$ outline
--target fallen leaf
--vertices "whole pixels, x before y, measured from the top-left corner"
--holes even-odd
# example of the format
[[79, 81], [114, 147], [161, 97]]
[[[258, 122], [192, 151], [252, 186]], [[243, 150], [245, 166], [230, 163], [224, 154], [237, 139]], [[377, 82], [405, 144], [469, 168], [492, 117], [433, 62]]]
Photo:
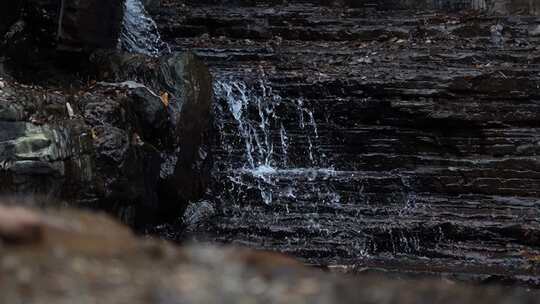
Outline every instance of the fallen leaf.
[[165, 106], [166, 107], [170, 106], [169, 105], [169, 94], [166, 92], [164, 92], [160, 94], [160, 97], [162, 102]]

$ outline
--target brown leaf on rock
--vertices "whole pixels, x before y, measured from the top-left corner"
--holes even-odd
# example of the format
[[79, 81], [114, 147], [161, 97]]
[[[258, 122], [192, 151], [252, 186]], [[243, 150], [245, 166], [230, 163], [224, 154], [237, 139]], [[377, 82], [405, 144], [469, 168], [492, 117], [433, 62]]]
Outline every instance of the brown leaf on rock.
[[167, 107], [169, 106], [169, 94], [166, 92], [162, 92], [160, 95], [161, 100], [163, 104], [164, 104], [166, 108]]

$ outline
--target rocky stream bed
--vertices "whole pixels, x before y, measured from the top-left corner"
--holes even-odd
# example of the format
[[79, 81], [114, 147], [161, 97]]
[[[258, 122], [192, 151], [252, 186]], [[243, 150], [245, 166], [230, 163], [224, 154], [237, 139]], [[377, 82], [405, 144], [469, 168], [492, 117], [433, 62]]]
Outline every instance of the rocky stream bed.
[[[0, 2], [0, 303], [537, 303], [540, 274], [540, 5], [530, 0], [416, 0], [385, 1], [183, 0], [71, 1], [29, 0]], [[134, 228], [138, 236], [117, 220]]]
[[210, 210], [214, 216], [191, 232], [194, 239], [285, 252], [314, 265], [355, 272], [373, 271], [434, 275], [478, 281], [516, 282], [538, 286], [536, 262], [530, 259], [539, 252], [539, 178], [540, 24], [532, 6], [511, 15], [466, 10], [466, 5], [402, 6], [366, 1], [339, 3], [260, 1], [249, 2], [171, 1], [154, 14], [160, 30], [173, 50], [192, 50], [209, 65], [216, 78], [216, 124], [214, 184]]

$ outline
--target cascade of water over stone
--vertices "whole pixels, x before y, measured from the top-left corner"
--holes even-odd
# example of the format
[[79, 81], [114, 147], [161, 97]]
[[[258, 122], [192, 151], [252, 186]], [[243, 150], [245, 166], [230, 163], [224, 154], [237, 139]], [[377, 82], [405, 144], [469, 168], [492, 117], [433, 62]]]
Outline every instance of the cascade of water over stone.
[[[319, 174], [331, 175], [334, 170], [330, 167], [326, 167], [324, 156], [317, 147], [319, 137], [317, 124], [312, 110], [304, 105], [302, 98], [290, 100], [285, 98], [274, 92], [271, 86], [264, 76], [251, 83], [231, 78], [224, 78], [215, 80], [214, 89], [216, 100], [215, 110], [216, 120], [216, 126], [220, 135], [221, 145], [226, 159], [222, 159], [218, 162], [219, 170], [228, 172], [228, 178], [242, 188], [246, 187], [260, 192], [261, 201], [269, 206], [281, 196], [294, 197], [297, 190], [294, 183], [282, 188], [279, 184], [280, 177], [288, 176], [309, 175], [312, 180]], [[285, 126], [283, 116], [287, 114], [280, 111], [284, 106], [293, 107], [297, 115], [297, 124], [296, 131], [302, 132], [303, 142], [292, 142], [293, 138]], [[303, 160], [299, 163], [296, 157], [291, 158], [289, 153], [290, 149], [296, 149], [295, 155], [300, 155]], [[333, 200], [337, 200], [335, 193], [329, 193]]]
[[[216, 230], [245, 225], [279, 231], [284, 229], [294, 231], [302, 227], [306, 234], [298, 238], [288, 237], [287, 248], [266, 248], [280, 250], [294, 249], [299, 243], [306, 242], [307, 234], [312, 234], [314, 242], [338, 242], [342, 237], [332, 237], [344, 224], [354, 233], [342, 236], [349, 245], [342, 257], [357, 258], [378, 250], [379, 240], [374, 239], [366, 225], [364, 213], [369, 212], [371, 195], [363, 191], [373, 180], [389, 178], [388, 176], [372, 176], [356, 171], [337, 170], [326, 154], [322, 136], [327, 137], [317, 121], [325, 113], [319, 113], [302, 97], [291, 98], [276, 92], [263, 72], [254, 80], [242, 80], [229, 76], [219, 76], [214, 83], [215, 102], [215, 122], [219, 139], [215, 147], [216, 162], [214, 194], [223, 212], [216, 221]], [[395, 220], [408, 217], [418, 208], [409, 177], [396, 173], [391, 177], [400, 183], [402, 190], [389, 198], [388, 213], [395, 212]], [[418, 236], [397, 232], [389, 225], [387, 234], [392, 235], [390, 242], [393, 252], [418, 252], [421, 246]], [[352, 215], [350, 219], [337, 216], [345, 210]], [[246, 239], [255, 238], [257, 233], [244, 231], [249, 235]], [[250, 246], [260, 247], [260, 241], [254, 241]], [[359, 202], [366, 202], [366, 208], [359, 208]], [[397, 208], [391, 206], [402, 205]]]
[[[214, 84], [215, 102], [214, 106], [215, 124], [220, 142], [215, 146], [215, 182], [211, 193], [220, 206], [220, 216], [228, 217], [228, 213], [233, 213], [231, 220], [236, 222], [249, 221], [243, 217], [249, 215], [250, 220], [273, 223], [280, 229], [287, 227], [288, 215], [301, 217], [297, 223], [290, 223], [293, 229], [298, 225], [330, 242], [339, 218], [327, 218], [328, 212], [337, 214], [346, 208], [356, 214], [352, 229], [359, 235], [348, 248], [345, 256], [361, 256], [379, 246], [361, 226], [363, 211], [356, 207], [358, 201], [366, 202], [369, 210], [369, 195], [362, 192], [369, 179], [377, 179], [382, 177], [365, 176], [356, 171], [336, 170], [325, 150], [317, 117], [322, 117], [324, 113], [316, 113], [314, 107], [303, 97], [290, 97], [275, 90], [265, 73], [261, 71], [254, 78], [244, 79], [238, 75], [217, 74]], [[157, 56], [168, 50], [168, 46], [161, 40], [156, 24], [147, 14], [143, 4], [140, 0], [126, 0], [126, 9], [120, 47], [127, 51]], [[416, 208], [414, 193], [408, 190], [410, 182], [407, 177], [395, 175], [403, 185], [403, 192], [392, 198], [392, 202], [402, 206], [395, 214], [399, 217], [405, 216]], [[394, 252], [418, 251], [419, 243], [418, 238], [401, 235], [391, 242]], [[303, 239], [289, 239], [290, 247]], [[352, 185], [359, 189], [347, 189]], [[224, 224], [218, 219], [217, 225]], [[245, 210], [251, 208], [253, 213]]]
[[126, 0], [125, 5], [125, 10], [122, 30], [119, 43], [120, 44], [120, 48], [129, 52], [145, 54], [151, 56], [157, 56], [169, 50], [168, 45], [162, 40], [155, 22], [148, 14], [141, 0]]
[[[528, 17], [497, 18], [465, 14], [464, 20], [457, 20], [446, 10], [477, 9], [503, 13], [508, 9], [507, 0], [453, 0], [403, 1], [398, 11], [393, 11], [394, 1], [380, 1], [376, 7], [372, 5], [344, 10], [312, 5], [315, 1], [262, 6], [227, 5], [207, 7], [223, 1], [181, 2], [173, 23], [170, 14], [157, 15], [158, 24], [167, 24], [167, 39], [176, 50], [191, 50], [208, 63], [215, 77], [215, 124], [213, 184], [207, 201], [192, 204], [187, 213], [189, 236], [196, 240], [230, 243], [292, 254], [308, 263], [335, 267], [354, 266], [360, 271], [377, 269], [431, 273], [434, 269], [447, 274], [474, 277], [481, 275], [518, 278], [509, 269], [528, 272], [530, 268], [518, 250], [537, 252], [528, 235], [537, 229], [537, 192], [530, 186], [537, 182], [524, 168], [534, 168], [538, 138], [530, 118], [535, 108], [535, 78], [531, 63], [539, 61], [530, 50], [537, 38], [536, 21]], [[502, 99], [516, 101], [508, 109]], [[490, 69], [497, 66], [506, 67], [499, 73]], [[478, 61], [490, 64], [470, 66]], [[517, 90], [507, 94], [506, 86]], [[512, 54], [512, 66], [506, 54]], [[439, 8], [445, 13], [432, 13]]]

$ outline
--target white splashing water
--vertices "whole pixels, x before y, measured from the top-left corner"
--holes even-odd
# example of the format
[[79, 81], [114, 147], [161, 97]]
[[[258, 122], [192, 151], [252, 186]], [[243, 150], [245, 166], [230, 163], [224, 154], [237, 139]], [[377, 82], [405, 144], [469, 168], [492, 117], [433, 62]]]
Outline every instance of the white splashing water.
[[[282, 97], [275, 93], [263, 75], [260, 79], [250, 85], [243, 81], [232, 79], [217, 79], [214, 84], [214, 91], [218, 101], [216, 105], [217, 127], [221, 134], [225, 131], [224, 122], [226, 118], [220, 116], [226, 115], [233, 118], [236, 130], [234, 129], [235, 143], [241, 142], [244, 162], [229, 169], [233, 172], [247, 174], [253, 178], [249, 181], [242, 179], [242, 185], [250, 184], [249, 186], [258, 190], [264, 203], [271, 204], [276, 197], [281, 195], [277, 182], [282, 175], [302, 171], [310, 171], [307, 169], [289, 168], [294, 165], [289, 161], [289, 150], [291, 146], [291, 139], [282, 120], [276, 112], [279, 105], [285, 102]], [[300, 127], [307, 135], [309, 145], [306, 152], [312, 166], [317, 163], [315, 148], [312, 137], [319, 138], [316, 122], [312, 111], [304, 107], [303, 100], [300, 98], [292, 102], [298, 111]], [[282, 190], [287, 197], [294, 197], [294, 184]], [[231, 154], [235, 153], [231, 143], [223, 142], [222, 147]], [[235, 182], [240, 180], [234, 178]]]
[[246, 83], [240, 81], [230, 80], [217, 80], [214, 85], [214, 91], [216, 95], [224, 98], [227, 103], [227, 109], [235, 120], [238, 134], [244, 142], [245, 168], [255, 170], [259, 167], [272, 167], [276, 164], [273, 158], [274, 154], [274, 144], [272, 140], [271, 128], [271, 123], [275, 118], [274, 112], [276, 107], [281, 101], [281, 97], [272, 93], [272, 90], [265, 84], [263, 79], [258, 81], [259, 91], [249, 87]]
[[[339, 171], [328, 165], [329, 161], [321, 150], [321, 142], [326, 139], [325, 129], [317, 126], [316, 115], [303, 98], [284, 98], [274, 91], [264, 76], [251, 83], [232, 78], [218, 78], [213, 86], [216, 97], [215, 111], [216, 125], [221, 135], [221, 148], [226, 153], [219, 169], [227, 181], [215, 196], [223, 200], [223, 204], [235, 206], [231, 210], [243, 210], [238, 213], [230, 212], [242, 216], [262, 216], [258, 214], [252, 215], [249, 210], [244, 212], [244, 206], [251, 208], [254, 204], [267, 212], [259, 220], [269, 224], [284, 217], [280, 212], [295, 213], [304, 206], [308, 208], [302, 219], [309, 230], [328, 236], [335, 228], [327, 221], [323, 220], [318, 210], [337, 210], [341, 208], [351, 208], [351, 199], [359, 201], [365, 199], [368, 206], [370, 194], [364, 195], [364, 181], [356, 179], [354, 171]], [[404, 204], [397, 207], [396, 218], [406, 218], [415, 214], [420, 206], [416, 201], [413, 182], [410, 176], [396, 172], [401, 177], [403, 193], [395, 193], [396, 202]], [[420, 238], [416, 234], [396, 231], [395, 227], [389, 225], [387, 230], [394, 253], [404, 252], [412, 254], [421, 250]], [[377, 251], [376, 244], [370, 238], [364, 239], [359, 238], [351, 250], [350, 255], [367, 255], [368, 249]], [[352, 191], [346, 186], [344, 191], [341, 183], [360, 183], [356, 198], [351, 198]], [[363, 216], [359, 207], [357, 217]], [[335, 216], [338, 221], [341, 214], [336, 212]], [[358, 234], [365, 233], [358, 227]], [[393, 212], [393, 207], [389, 207], [389, 212]]]
[[288, 156], [289, 142], [289, 138], [286, 131], [284, 126], [282, 122], [281, 124], [280, 131], [280, 136], [281, 144], [283, 155], [283, 160], [282, 162], [284, 167], [286, 167], [288, 162]]
[[163, 42], [159, 33], [156, 23], [148, 14], [141, 0], [126, 0], [125, 5], [125, 10], [123, 22], [123, 27], [119, 41], [120, 48], [131, 53], [140, 53], [156, 57], [165, 52], [169, 52], [170, 50], [167, 44]]

